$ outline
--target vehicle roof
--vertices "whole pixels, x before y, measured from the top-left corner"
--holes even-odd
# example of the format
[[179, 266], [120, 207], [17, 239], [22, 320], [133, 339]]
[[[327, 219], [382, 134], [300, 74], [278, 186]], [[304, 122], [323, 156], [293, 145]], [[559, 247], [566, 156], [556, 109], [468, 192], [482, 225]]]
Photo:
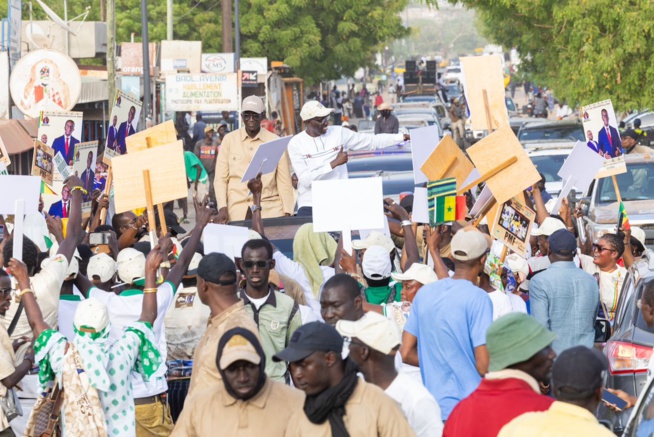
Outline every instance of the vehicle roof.
[[533, 156], [537, 157], [538, 156], [566, 155], [570, 154], [573, 149], [569, 147], [567, 148], [563, 147], [561, 148], [546, 148], [542, 149], [536, 148], [534, 150], [530, 149], [527, 150], [528, 156], [532, 157]]
[[531, 120], [523, 125], [523, 129], [550, 127], [558, 127], [568, 125], [582, 125], [581, 120], [577, 118], [572, 118], [574, 119], [558, 120], [554, 121], [545, 119]]
[[528, 152], [528, 153], [541, 151], [566, 150], [569, 154], [572, 148], [573, 149], [577, 142], [572, 141], [550, 140], [552, 141], [542, 140], [536, 140], [532, 141], [522, 141], [524, 147]]

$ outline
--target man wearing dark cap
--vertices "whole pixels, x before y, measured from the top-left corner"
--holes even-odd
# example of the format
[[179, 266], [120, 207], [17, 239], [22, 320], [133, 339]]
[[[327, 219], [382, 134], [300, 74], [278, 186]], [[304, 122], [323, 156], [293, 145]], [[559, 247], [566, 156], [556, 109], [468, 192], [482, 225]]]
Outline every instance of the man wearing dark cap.
[[215, 365], [223, 380], [223, 384], [199, 390], [189, 399], [171, 436], [188, 437], [202, 437], [216, 435], [219, 429], [221, 435], [266, 435], [279, 436], [284, 435], [292, 415], [301, 410], [304, 402], [304, 394], [300, 391], [268, 378], [265, 373], [266, 357], [258, 338], [249, 330], [242, 328], [234, 328], [226, 331], [219, 342]]
[[557, 354], [571, 347], [580, 345], [588, 347], [593, 347], [595, 335], [594, 327], [599, 301], [599, 290], [597, 281], [588, 273], [577, 267], [573, 261], [577, 248], [576, 240], [573, 234], [565, 229], [561, 229], [551, 234], [548, 239], [550, 267], [532, 278], [530, 282], [529, 290], [532, 316], [557, 335], [552, 347]]
[[654, 153], [654, 151], [650, 147], [644, 146], [639, 144], [641, 137], [634, 129], [628, 129], [623, 132], [621, 136], [622, 142], [622, 146], [624, 150], [625, 154], [650, 154]]
[[215, 358], [217, 353], [219, 340], [227, 330], [236, 327], [240, 327], [251, 330], [260, 342], [257, 326], [245, 309], [244, 304], [237, 294], [237, 281], [236, 266], [230, 258], [221, 253], [209, 253], [200, 261], [197, 271], [197, 293], [202, 303], [210, 307], [211, 313], [209, 323], [205, 333], [197, 345], [194, 356], [191, 380], [188, 395], [192, 394], [197, 387], [204, 388], [217, 385], [222, 381], [222, 377], [215, 365]]
[[640, 118], [635, 118], [633, 124], [635, 133], [640, 136], [640, 140], [647, 140], [648, 135], [649, 134], [640, 127], [642, 123]]
[[[180, 234], [184, 234], [188, 231], [179, 225], [179, 224], [177, 215], [170, 209], [164, 209], [164, 217], [165, 223], [169, 233], [174, 237]], [[156, 225], [159, 230], [160, 228], [160, 217], [156, 214]], [[202, 200], [201, 198], [197, 200]]]
[[472, 394], [457, 405], [447, 420], [443, 436], [458, 436], [495, 437], [502, 427], [518, 416], [527, 412], [546, 411], [554, 400], [541, 394], [539, 383], [549, 385], [552, 368], [556, 354], [551, 347], [555, 335], [526, 314], [518, 313], [511, 313], [496, 320], [487, 331], [487, 344], [490, 360], [489, 371], [482, 380], [479, 386]]
[[303, 409], [292, 416], [285, 436], [310, 436], [315, 437], [346, 436], [411, 436], [415, 435], [397, 404], [378, 387], [367, 383], [357, 376], [357, 366], [350, 358], [342, 359], [343, 339], [334, 327], [320, 322], [313, 322], [302, 326], [294, 332], [288, 347], [274, 356], [273, 360], [288, 362], [295, 387], [307, 393]]
[[571, 436], [615, 437], [613, 433], [599, 423], [594, 414], [602, 398], [602, 389], [605, 383], [608, 367], [608, 361], [598, 349], [576, 346], [561, 353], [554, 365], [552, 373], [553, 391], [556, 400], [547, 411], [527, 413], [513, 420], [502, 429], [498, 436], [506, 437]]

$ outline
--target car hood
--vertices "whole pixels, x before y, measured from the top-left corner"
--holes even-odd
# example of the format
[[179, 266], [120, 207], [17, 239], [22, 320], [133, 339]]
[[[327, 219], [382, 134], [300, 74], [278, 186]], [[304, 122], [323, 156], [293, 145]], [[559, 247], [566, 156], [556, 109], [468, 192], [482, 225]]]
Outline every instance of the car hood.
[[[637, 201], [626, 201], [624, 204], [630, 224], [634, 225], [647, 224], [654, 224], [654, 200], [641, 200]], [[619, 206], [617, 201], [612, 203], [604, 204], [599, 207], [595, 206], [593, 213], [593, 221], [599, 224], [613, 224], [617, 223]]]

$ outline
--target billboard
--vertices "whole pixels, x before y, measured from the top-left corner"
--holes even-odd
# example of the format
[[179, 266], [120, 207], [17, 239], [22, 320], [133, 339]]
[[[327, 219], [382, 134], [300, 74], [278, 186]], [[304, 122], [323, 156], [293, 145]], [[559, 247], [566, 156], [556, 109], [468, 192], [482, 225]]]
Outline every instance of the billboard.
[[224, 74], [175, 74], [166, 76], [166, 111], [195, 111], [200, 109], [206, 112], [216, 112], [226, 110], [230, 111], [238, 109], [238, 88], [237, 73], [228, 73]]

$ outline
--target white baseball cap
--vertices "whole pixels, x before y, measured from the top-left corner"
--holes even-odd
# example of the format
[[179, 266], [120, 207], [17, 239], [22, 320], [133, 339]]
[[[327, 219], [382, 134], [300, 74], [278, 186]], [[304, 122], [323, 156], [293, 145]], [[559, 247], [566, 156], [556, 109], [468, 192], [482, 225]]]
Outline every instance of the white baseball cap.
[[401, 344], [401, 334], [395, 322], [375, 312], [367, 312], [363, 317], [356, 321], [351, 321], [341, 320], [337, 322], [336, 329], [343, 337], [354, 337], [360, 340], [367, 346], [384, 354], [389, 355]]
[[467, 261], [474, 260], [481, 257], [489, 249], [489, 245], [488, 241], [483, 233], [475, 229], [469, 229], [463, 228], [458, 231], [451, 240], [451, 253], [453, 258], [460, 261]]
[[631, 236], [632, 236], [641, 243], [644, 248], [646, 248], [645, 242], [646, 240], [646, 236], [645, 231], [643, 231], [640, 227], [632, 226], [631, 227]]
[[507, 256], [505, 262], [511, 271], [515, 273], [523, 273], [526, 277], [529, 273], [529, 267], [527, 262], [524, 258], [517, 254], [514, 253]]
[[95, 276], [99, 277], [99, 280], [104, 283], [112, 279], [117, 271], [117, 265], [115, 260], [105, 253], [100, 253], [90, 257], [87, 269], [87, 275], [91, 280]]
[[532, 231], [532, 236], [545, 236], [549, 237], [551, 235], [555, 232], [561, 229], [566, 229], [565, 224], [560, 220], [556, 218], [551, 217], [547, 217], [540, 226]]
[[249, 96], [242, 100], [241, 113], [248, 112], [253, 112], [259, 114], [263, 113], [265, 111], [265, 107], [263, 102], [261, 98], [257, 96]]
[[137, 250], [132, 248], [125, 248], [119, 252], [117, 259], [117, 268], [119, 277], [121, 281], [128, 284], [132, 284], [135, 280], [143, 278], [145, 275], [145, 267], [146, 259], [144, 254]]
[[324, 107], [320, 102], [315, 100], [312, 100], [305, 103], [302, 108], [300, 114], [302, 120], [306, 121], [310, 120], [314, 118], [324, 117], [332, 113], [334, 109]]
[[103, 302], [96, 298], [91, 297], [80, 302], [75, 313], [74, 320], [74, 325], [76, 329], [82, 332], [98, 333], [103, 331], [108, 326], [109, 322], [107, 307]]
[[436, 282], [438, 278], [435, 272], [432, 268], [427, 265], [419, 263], [414, 263], [403, 273], [392, 273], [391, 275], [392, 279], [399, 282], [409, 280], [414, 280], [424, 285]]
[[371, 279], [382, 279], [391, 277], [392, 266], [389, 254], [385, 247], [379, 246], [370, 246], [366, 251], [363, 257], [362, 264], [362, 269], [365, 276]]
[[371, 231], [366, 238], [362, 240], [360, 239], [352, 241], [352, 247], [357, 250], [367, 249], [372, 246], [381, 246], [385, 248], [389, 253], [395, 248], [395, 244], [391, 238], [385, 234], [377, 231]]
[[197, 274], [197, 270], [199, 266], [199, 264], [203, 257], [200, 253], [195, 252], [190, 262], [186, 275], [190, 276], [194, 276]]

